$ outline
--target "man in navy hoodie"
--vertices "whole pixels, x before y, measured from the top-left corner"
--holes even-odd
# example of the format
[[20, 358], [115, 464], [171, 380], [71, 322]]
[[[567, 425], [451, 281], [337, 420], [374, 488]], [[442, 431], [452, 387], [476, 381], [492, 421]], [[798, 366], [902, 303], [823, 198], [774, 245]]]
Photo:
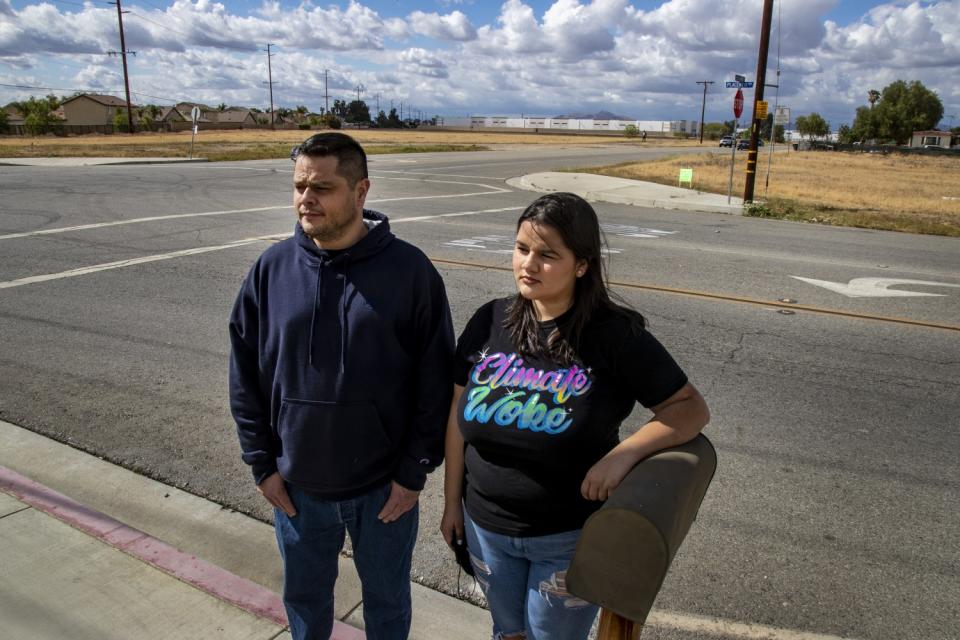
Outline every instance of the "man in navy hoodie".
[[274, 507], [277, 539], [284, 564], [284, 601], [293, 638], [327, 640], [332, 632], [334, 582], [346, 531], [350, 535], [361, 584], [366, 635], [371, 640], [408, 638], [411, 615], [409, 573], [418, 524], [417, 500], [427, 474], [442, 462], [444, 429], [451, 395], [453, 330], [442, 279], [423, 252], [392, 235], [385, 215], [363, 208], [370, 184], [365, 153], [355, 140], [338, 132], [312, 135], [295, 150], [293, 205], [298, 219], [293, 237], [274, 245], [260, 256], [243, 282], [230, 319], [230, 400], [245, 463], [250, 464], [258, 490]]

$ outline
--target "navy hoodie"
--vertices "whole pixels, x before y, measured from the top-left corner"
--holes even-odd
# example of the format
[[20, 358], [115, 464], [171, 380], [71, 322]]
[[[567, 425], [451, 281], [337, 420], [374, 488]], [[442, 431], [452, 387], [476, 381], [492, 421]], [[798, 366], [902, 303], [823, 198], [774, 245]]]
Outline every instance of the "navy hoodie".
[[326, 499], [343, 499], [361, 494], [392, 479], [412, 490], [422, 490], [427, 474], [442, 461], [444, 432], [452, 390], [453, 329], [443, 281], [426, 256], [417, 248], [393, 236], [385, 215], [364, 209], [368, 233], [352, 247], [332, 253], [319, 249], [297, 223], [294, 236], [266, 250], [252, 267], [241, 288], [230, 319], [231, 353], [229, 387], [231, 409], [237, 425], [243, 460], [250, 465], [257, 484], [277, 470], [291, 484]]

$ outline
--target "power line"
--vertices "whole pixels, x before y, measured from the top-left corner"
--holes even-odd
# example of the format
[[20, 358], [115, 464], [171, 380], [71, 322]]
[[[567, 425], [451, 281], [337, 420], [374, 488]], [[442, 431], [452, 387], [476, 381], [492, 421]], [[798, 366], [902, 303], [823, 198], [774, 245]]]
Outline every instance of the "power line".
[[191, 35], [181, 31], [174, 29], [152, 19], [134, 12], [132, 11], [127, 12], [133, 16], [151, 23], [162, 28], [188, 38], [192, 37]]

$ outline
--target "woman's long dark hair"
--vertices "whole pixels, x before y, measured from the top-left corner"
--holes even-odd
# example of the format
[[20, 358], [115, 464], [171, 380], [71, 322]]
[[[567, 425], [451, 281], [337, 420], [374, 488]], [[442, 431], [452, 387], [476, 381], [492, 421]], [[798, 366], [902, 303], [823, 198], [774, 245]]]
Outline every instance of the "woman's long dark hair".
[[586, 274], [576, 279], [572, 307], [572, 316], [563, 333], [557, 328], [550, 334], [545, 345], [541, 342], [537, 315], [532, 301], [526, 299], [518, 292], [508, 307], [504, 325], [520, 353], [528, 355], [545, 355], [565, 365], [576, 360], [576, 351], [584, 328], [597, 311], [608, 310], [628, 317], [636, 329], [642, 329], [646, 323], [642, 315], [613, 301], [608, 289], [602, 251], [601, 231], [596, 213], [589, 203], [575, 194], [559, 192], [542, 196], [529, 205], [517, 221], [517, 231], [524, 222], [530, 222], [534, 227], [544, 225], [557, 231], [566, 246], [578, 261], [583, 260], [587, 266]]

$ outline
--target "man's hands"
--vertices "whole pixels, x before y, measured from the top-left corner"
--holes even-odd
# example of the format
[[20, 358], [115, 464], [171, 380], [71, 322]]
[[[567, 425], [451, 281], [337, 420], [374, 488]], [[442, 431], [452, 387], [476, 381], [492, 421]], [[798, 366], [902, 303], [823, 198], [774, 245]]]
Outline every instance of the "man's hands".
[[257, 487], [257, 491], [263, 495], [270, 504], [284, 512], [289, 517], [294, 517], [296, 514], [296, 510], [286, 490], [284, 481], [278, 472], [275, 472], [260, 483]]
[[417, 503], [419, 495], [419, 491], [414, 491], [406, 488], [400, 485], [395, 481], [391, 481], [391, 490], [389, 498], [380, 512], [377, 517], [384, 523], [390, 523], [396, 520], [412, 508]]
[[[396, 520], [412, 508], [418, 502], [419, 492], [408, 489], [392, 480], [390, 496], [378, 516], [382, 522], [389, 523]], [[282, 511], [289, 517], [295, 517], [297, 512], [286, 490], [284, 480], [277, 471], [262, 481], [257, 487], [257, 491], [262, 494], [269, 503]]]

